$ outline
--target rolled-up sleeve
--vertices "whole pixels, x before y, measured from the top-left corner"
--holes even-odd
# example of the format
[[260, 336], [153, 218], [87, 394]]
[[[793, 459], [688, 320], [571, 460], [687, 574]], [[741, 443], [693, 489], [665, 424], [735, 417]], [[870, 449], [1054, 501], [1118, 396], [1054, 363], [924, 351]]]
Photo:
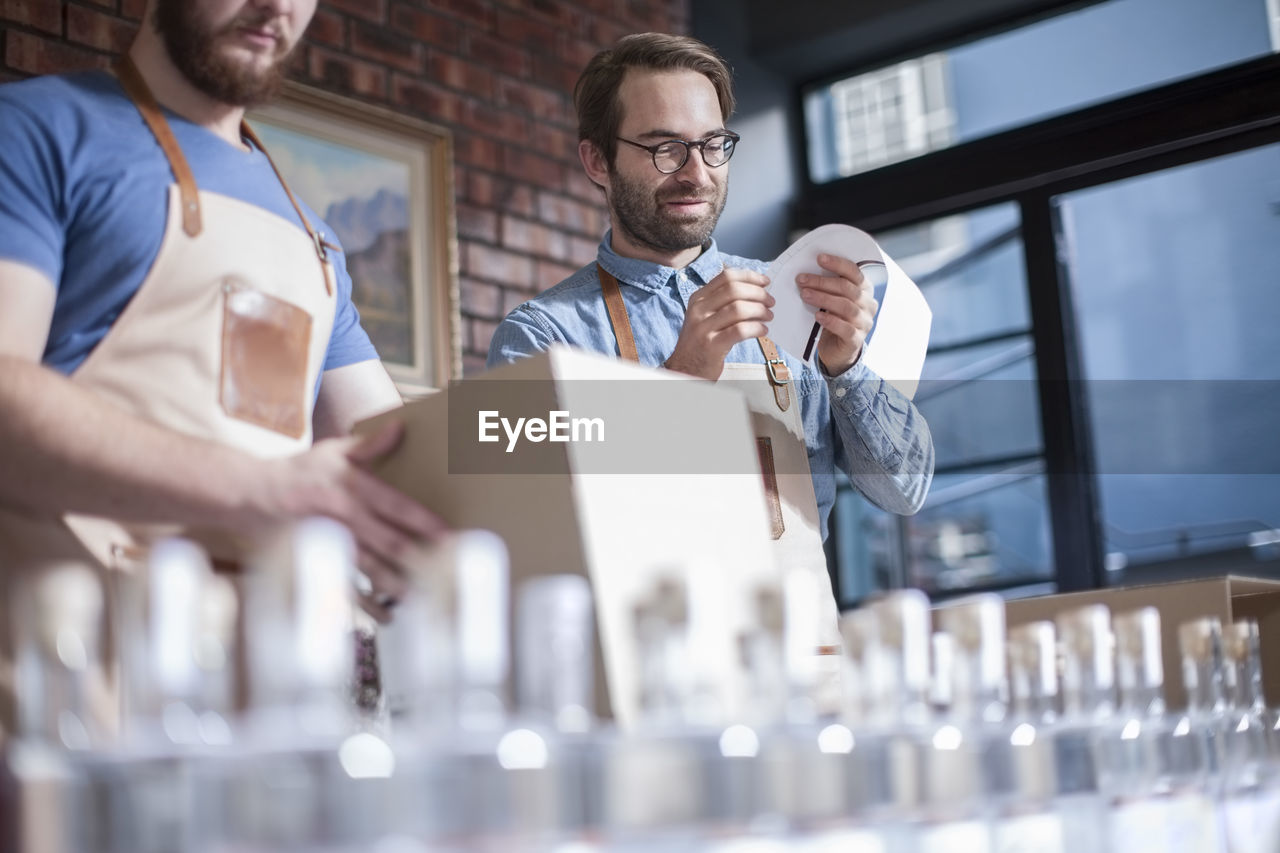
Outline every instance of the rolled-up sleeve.
[[526, 304], [517, 307], [498, 325], [491, 339], [487, 359], [487, 366], [491, 368], [542, 352], [554, 343], [563, 342], [549, 323]]
[[839, 376], [826, 376], [832, 422], [840, 445], [836, 454], [836, 463], [849, 477], [854, 486], [870, 501], [885, 511], [903, 515], [915, 514], [922, 507], [932, 479], [934, 467], [934, 446], [928, 425], [914, 404], [899, 391], [860, 362]]

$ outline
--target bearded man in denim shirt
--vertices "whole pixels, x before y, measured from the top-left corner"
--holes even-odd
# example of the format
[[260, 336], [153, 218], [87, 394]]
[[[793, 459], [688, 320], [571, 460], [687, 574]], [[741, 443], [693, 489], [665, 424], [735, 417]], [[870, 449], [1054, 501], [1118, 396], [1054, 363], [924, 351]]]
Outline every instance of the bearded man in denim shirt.
[[[511, 312], [492, 336], [488, 361], [490, 367], [528, 356], [557, 343], [624, 356], [602, 292], [601, 269], [618, 284], [634, 336], [637, 361], [716, 381], [727, 362], [767, 364], [762, 338], [772, 317], [765, 262], [721, 253], [711, 236], [727, 198], [728, 160], [739, 137], [725, 127], [734, 105], [729, 69], [711, 48], [692, 38], [658, 34], [628, 35], [589, 63], [575, 87], [580, 158], [588, 177], [604, 191], [613, 224], [599, 247], [597, 261]], [[835, 467], [845, 471], [859, 492], [878, 507], [897, 514], [912, 514], [922, 507], [932, 476], [935, 452], [927, 423], [910, 401], [860, 362], [862, 346], [877, 311], [872, 289], [849, 258], [820, 257], [825, 274], [797, 278], [805, 302], [820, 309], [819, 369], [787, 352], [781, 355], [801, 403], [801, 418], [823, 540], [835, 497]]]

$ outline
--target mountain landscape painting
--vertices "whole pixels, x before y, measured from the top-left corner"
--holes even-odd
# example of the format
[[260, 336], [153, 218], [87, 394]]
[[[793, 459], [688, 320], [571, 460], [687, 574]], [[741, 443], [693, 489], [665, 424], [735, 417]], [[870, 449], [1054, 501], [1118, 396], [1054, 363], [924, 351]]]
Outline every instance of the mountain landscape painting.
[[402, 161], [257, 120], [253, 126], [296, 196], [320, 215], [336, 235], [346, 254], [346, 265], [353, 282], [352, 298], [361, 315], [361, 321], [383, 361], [403, 365], [415, 364], [414, 319], [421, 310], [416, 301], [409, 242], [409, 206], [410, 166]]

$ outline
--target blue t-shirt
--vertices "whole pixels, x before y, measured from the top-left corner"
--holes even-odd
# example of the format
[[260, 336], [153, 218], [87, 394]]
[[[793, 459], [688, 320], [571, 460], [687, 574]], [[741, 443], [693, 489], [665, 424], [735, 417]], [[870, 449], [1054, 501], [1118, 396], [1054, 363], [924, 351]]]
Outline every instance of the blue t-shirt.
[[[0, 258], [21, 262], [45, 273], [58, 290], [43, 364], [69, 375], [102, 339], [145, 279], [159, 251], [167, 216], [167, 192], [174, 179], [168, 163], [155, 138], [114, 77], [101, 71], [42, 77], [0, 86]], [[240, 150], [208, 130], [167, 111], [166, 115], [200, 188], [253, 204], [304, 228], [264, 153]], [[324, 366], [325, 371], [378, 357], [351, 301], [351, 283], [342, 253], [334, 258], [338, 290], [336, 315]], [[306, 216], [331, 244], [338, 239], [314, 212], [304, 205]]]

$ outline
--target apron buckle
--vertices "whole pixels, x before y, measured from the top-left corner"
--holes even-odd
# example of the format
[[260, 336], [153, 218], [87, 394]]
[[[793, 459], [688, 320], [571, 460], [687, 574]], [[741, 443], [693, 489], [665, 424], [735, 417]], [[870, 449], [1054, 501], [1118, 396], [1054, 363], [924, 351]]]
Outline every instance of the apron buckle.
[[328, 257], [327, 248], [323, 240], [323, 236], [319, 230], [311, 229], [309, 232], [316, 250], [318, 258], [323, 262], [328, 262]]
[[[789, 383], [790, 379], [789, 372], [782, 358], [767, 359], [766, 364], [771, 382], [775, 385], [783, 386]], [[777, 366], [781, 366], [786, 375], [780, 377]]]

